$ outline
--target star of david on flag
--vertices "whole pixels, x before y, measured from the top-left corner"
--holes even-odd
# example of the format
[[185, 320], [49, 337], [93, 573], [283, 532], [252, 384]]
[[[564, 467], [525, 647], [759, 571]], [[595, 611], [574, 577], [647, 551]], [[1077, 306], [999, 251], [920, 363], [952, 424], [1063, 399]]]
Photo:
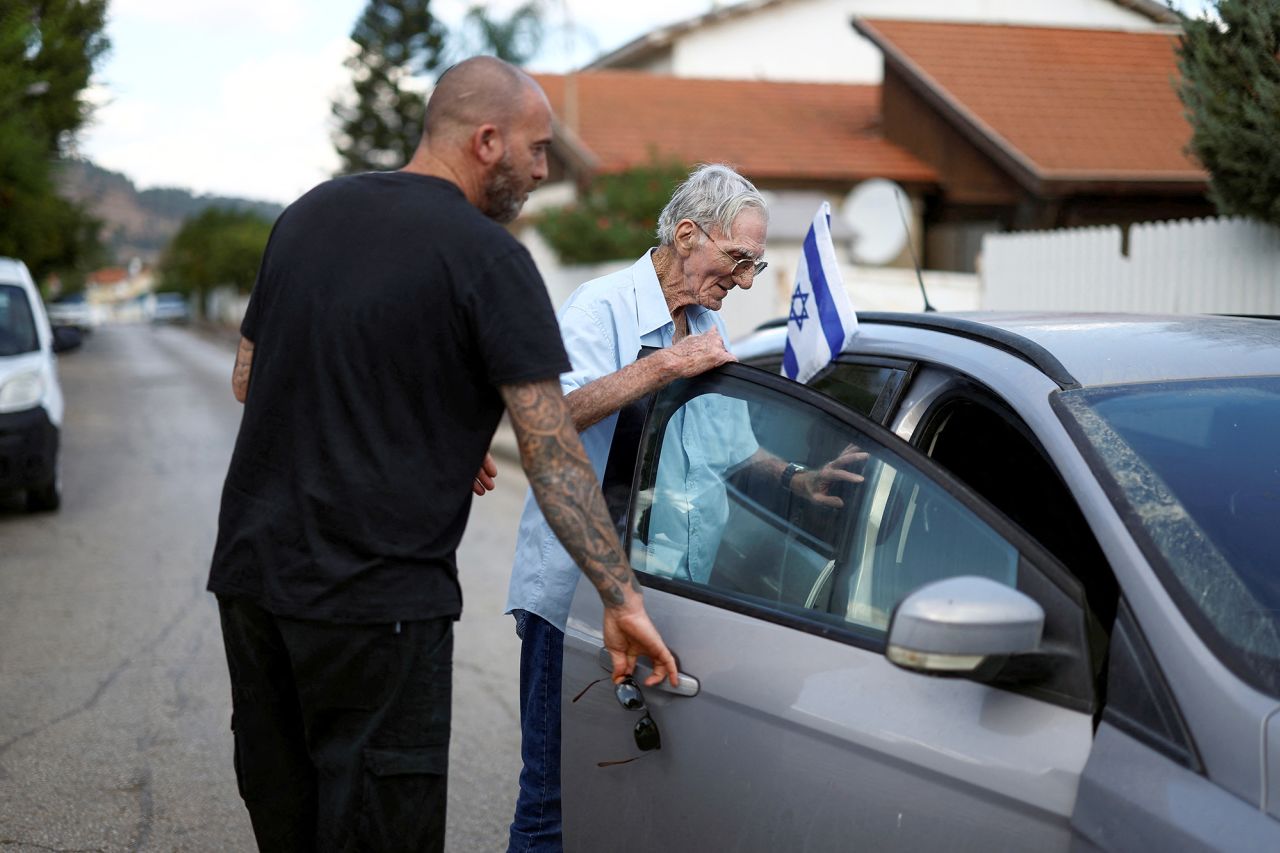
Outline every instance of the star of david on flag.
[[830, 233], [830, 206], [825, 201], [816, 214], [804, 240], [802, 257], [797, 270], [788, 318], [787, 337], [782, 366], [782, 374], [803, 384], [828, 364], [849, 344], [857, 330], [857, 317], [844, 288]]

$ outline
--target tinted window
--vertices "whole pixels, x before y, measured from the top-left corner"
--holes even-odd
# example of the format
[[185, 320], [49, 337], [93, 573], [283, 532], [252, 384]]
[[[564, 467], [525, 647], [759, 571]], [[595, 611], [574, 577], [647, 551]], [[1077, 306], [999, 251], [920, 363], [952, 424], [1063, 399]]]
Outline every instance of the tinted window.
[[39, 346], [34, 320], [27, 296], [23, 289], [12, 285], [0, 285], [0, 357], [36, 351]]
[[1199, 770], [1198, 758], [1175, 701], [1127, 605], [1121, 605], [1113, 638], [1108, 676], [1107, 703], [1104, 712], [1104, 719], [1186, 767]]
[[1243, 666], [1259, 686], [1280, 694], [1280, 528], [1280, 445], [1280, 377], [1147, 384], [1063, 393], [1060, 402], [1079, 427], [1080, 440], [1096, 456], [1128, 521], [1173, 586], [1176, 596], [1208, 639]]
[[812, 388], [831, 397], [851, 409], [867, 416], [872, 416], [880, 396], [890, 382], [900, 380], [904, 374], [903, 370], [882, 366], [844, 363], [835, 363], [812, 379], [808, 384]]
[[[839, 361], [830, 365], [807, 383], [809, 387], [834, 399], [851, 409], [878, 422], [883, 422], [888, 412], [889, 399], [901, 385], [907, 373], [905, 367], [875, 363]], [[751, 365], [773, 373], [781, 372], [781, 358], [752, 360]]]
[[919, 448], [1010, 518], [1062, 561], [1085, 586], [1092, 610], [1105, 628], [1112, 624], [1118, 597], [1117, 585], [1106, 558], [1068, 489], [1020, 419], [1004, 406], [977, 389], [969, 388], [938, 403], [914, 439]]
[[701, 380], [696, 389], [679, 382], [660, 394], [650, 420], [651, 442], [646, 448], [631, 529], [633, 566], [635, 570], [716, 591], [741, 601], [840, 626], [878, 638], [885, 632], [894, 605], [913, 590], [932, 581], [958, 575], [983, 575], [1009, 585], [1017, 583], [1019, 559], [1014, 547], [955, 498], [875, 439], [818, 408], [728, 377]]

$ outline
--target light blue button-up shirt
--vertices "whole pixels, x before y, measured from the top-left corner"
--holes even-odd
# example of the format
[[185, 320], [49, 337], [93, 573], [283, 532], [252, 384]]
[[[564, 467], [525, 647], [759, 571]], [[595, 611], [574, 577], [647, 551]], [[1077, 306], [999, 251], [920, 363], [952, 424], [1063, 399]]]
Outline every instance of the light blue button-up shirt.
[[[573, 368], [559, 379], [566, 394], [635, 362], [641, 346], [670, 347], [675, 328], [648, 251], [631, 267], [583, 284], [569, 298], [558, 313], [562, 337]], [[580, 572], [556, 538], [530, 492], [520, 522], [515, 557], [506, 607], [508, 612], [518, 609], [534, 612], [563, 632]], [[617, 420], [616, 412], [581, 433], [581, 439], [598, 479], [602, 480]], [[723, 322], [716, 312], [697, 305], [685, 309], [690, 334], [699, 334], [716, 329], [728, 340]]]

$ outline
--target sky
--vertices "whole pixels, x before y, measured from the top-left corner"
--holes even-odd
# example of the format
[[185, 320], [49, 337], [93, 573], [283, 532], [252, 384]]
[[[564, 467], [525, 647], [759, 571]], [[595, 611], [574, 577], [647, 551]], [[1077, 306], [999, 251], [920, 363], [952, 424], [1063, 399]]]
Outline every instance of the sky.
[[[348, 36], [366, 0], [110, 0], [107, 32], [113, 47], [99, 68], [89, 97], [97, 105], [91, 125], [79, 136], [77, 152], [106, 168], [126, 174], [141, 188], [174, 186], [207, 193], [286, 203], [333, 173], [338, 163], [332, 145], [331, 103], [349, 84], [350, 72], [342, 65], [351, 48]], [[528, 66], [537, 71], [566, 71], [657, 26], [706, 11], [711, 3], [647, 0], [643, 3], [610, 3], [587, 0], [551, 0], [551, 22], [573, 21], [573, 29], [555, 25], [545, 37], [544, 50]], [[459, 23], [473, 0], [432, 0], [432, 12], [451, 26]], [[495, 13], [510, 12], [520, 0], [487, 3]]]
[[[113, 48], [99, 69], [89, 97], [97, 105], [91, 125], [79, 136], [77, 151], [105, 168], [124, 173], [140, 187], [175, 186], [198, 192], [287, 203], [333, 173], [338, 163], [332, 145], [331, 102], [349, 86], [349, 72], [342, 63], [352, 47], [348, 36], [366, 0], [110, 0], [107, 32]], [[534, 70], [565, 72], [654, 28], [708, 11], [712, 0], [646, 0], [640, 4], [596, 0], [547, 0], [552, 26], [545, 39], [543, 52], [528, 64]], [[449, 25], [456, 26], [474, 0], [432, 0], [431, 11]], [[486, 4], [495, 14], [509, 13], [521, 0], [495, 0]], [[1182, 0], [1180, 5], [1194, 9], [1208, 0]]]

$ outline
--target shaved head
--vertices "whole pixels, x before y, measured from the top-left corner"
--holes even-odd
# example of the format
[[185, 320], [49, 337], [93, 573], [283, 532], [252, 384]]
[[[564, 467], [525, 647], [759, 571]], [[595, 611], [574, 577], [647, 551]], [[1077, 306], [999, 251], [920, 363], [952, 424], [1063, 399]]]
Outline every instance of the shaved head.
[[531, 96], [543, 97], [540, 88], [530, 76], [505, 61], [490, 56], [477, 56], [450, 67], [439, 79], [427, 104], [424, 122], [424, 136], [435, 139], [470, 132], [479, 125], [490, 123], [504, 128], [520, 115]]
[[422, 139], [405, 170], [444, 178], [460, 186], [470, 202], [491, 218], [504, 223], [514, 220], [531, 191], [548, 176], [548, 153], [553, 137], [551, 109], [540, 86], [530, 76], [506, 62], [491, 56], [471, 57], [447, 70], [440, 78], [427, 104]]

